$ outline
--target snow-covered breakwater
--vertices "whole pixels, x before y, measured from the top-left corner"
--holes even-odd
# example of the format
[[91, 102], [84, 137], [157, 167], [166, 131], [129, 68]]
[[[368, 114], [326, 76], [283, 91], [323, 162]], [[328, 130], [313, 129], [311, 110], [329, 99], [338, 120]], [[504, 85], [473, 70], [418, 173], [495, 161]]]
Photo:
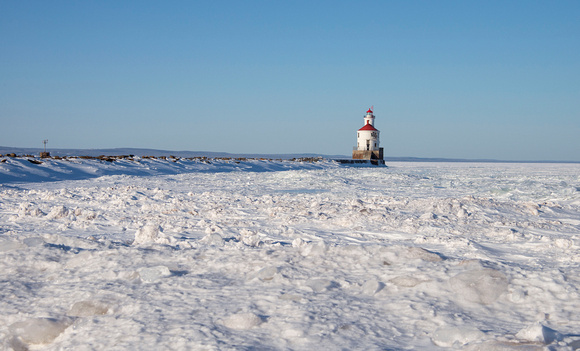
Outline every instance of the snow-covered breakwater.
[[397, 350], [409, 349], [522, 350], [574, 350], [580, 345], [579, 251], [580, 215], [580, 164], [560, 164], [392, 163], [389, 168], [346, 168], [330, 163], [313, 168], [273, 172], [199, 172], [141, 177], [123, 174], [47, 183], [15, 182], [0, 186], [0, 339], [5, 349], [97, 349], [279, 349], [283, 350], [336, 349]]
[[318, 158], [301, 158], [289, 160], [281, 160], [241, 158], [213, 158], [201, 157], [183, 158], [170, 156], [166, 157], [102, 156], [96, 157], [70, 157], [40, 158], [29, 156], [19, 157], [0, 157], [0, 184], [19, 182], [36, 182], [85, 179], [109, 175], [124, 175], [147, 176], [163, 175], [196, 172], [212, 172], [251, 171], [255, 172], [278, 171], [298, 169], [317, 169], [331, 167], [335, 162]]

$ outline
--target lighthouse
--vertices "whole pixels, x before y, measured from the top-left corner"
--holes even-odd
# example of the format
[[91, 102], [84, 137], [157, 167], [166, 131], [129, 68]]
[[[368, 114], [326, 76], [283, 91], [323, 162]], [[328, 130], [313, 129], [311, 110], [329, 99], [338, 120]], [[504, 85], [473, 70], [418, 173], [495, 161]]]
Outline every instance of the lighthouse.
[[364, 126], [357, 131], [357, 145], [353, 150], [352, 158], [362, 160], [383, 160], [383, 148], [379, 147], [380, 141], [380, 131], [375, 128], [374, 125], [375, 118], [372, 107], [366, 113], [364, 117]]

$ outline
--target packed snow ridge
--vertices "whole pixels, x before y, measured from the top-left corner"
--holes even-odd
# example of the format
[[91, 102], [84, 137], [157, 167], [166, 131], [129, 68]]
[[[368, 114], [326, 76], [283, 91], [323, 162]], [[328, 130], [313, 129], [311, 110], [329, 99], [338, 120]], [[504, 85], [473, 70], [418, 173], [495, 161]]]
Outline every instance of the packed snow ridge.
[[118, 350], [181, 349], [204, 350], [445, 350], [580, 350], [580, 239], [580, 164], [389, 163], [389, 167], [348, 168], [329, 161], [306, 163], [258, 160], [239, 161], [136, 160], [43, 160], [42, 165], [13, 157], [0, 164], [0, 343], [5, 350], [59, 350], [63, 349]]
[[119, 156], [79, 156], [40, 158], [32, 156], [18, 156], [11, 154], [7, 157], [0, 157], [0, 183], [75, 180], [98, 177], [108, 175], [125, 175], [146, 176], [176, 174], [195, 172], [221, 172], [244, 171], [262, 172], [301, 169], [318, 169], [331, 167], [335, 162], [317, 157], [284, 159], [248, 158], [233, 158], [223, 157], [219, 158], [197, 157], [184, 158], [171, 156], [146, 156], [140, 157], [131, 155]]

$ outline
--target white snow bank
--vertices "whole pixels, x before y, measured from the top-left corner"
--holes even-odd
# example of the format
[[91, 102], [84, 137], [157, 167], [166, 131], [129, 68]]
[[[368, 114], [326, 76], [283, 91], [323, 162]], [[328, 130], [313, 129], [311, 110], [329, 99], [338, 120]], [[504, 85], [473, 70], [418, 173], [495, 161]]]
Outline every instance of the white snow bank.
[[195, 172], [226, 172], [239, 171], [266, 172], [290, 170], [335, 168], [339, 166], [335, 161], [321, 160], [316, 162], [284, 160], [250, 159], [237, 160], [233, 159], [208, 159], [204, 158], [186, 159], [161, 159], [136, 157], [131, 159], [119, 159], [111, 161], [96, 159], [71, 158], [65, 159], [40, 159], [28, 157], [0, 158], [0, 183], [40, 182], [84, 179], [112, 175], [150, 176], [188, 173]]

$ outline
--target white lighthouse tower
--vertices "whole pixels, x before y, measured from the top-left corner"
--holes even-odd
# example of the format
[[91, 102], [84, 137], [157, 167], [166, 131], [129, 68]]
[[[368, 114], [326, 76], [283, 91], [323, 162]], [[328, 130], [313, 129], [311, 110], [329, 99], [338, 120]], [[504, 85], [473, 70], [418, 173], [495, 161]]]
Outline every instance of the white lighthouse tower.
[[370, 108], [364, 117], [364, 126], [357, 131], [357, 145], [354, 149], [352, 159], [372, 160], [383, 160], [383, 148], [380, 147], [380, 131], [375, 128], [374, 125], [375, 118], [372, 107]]

